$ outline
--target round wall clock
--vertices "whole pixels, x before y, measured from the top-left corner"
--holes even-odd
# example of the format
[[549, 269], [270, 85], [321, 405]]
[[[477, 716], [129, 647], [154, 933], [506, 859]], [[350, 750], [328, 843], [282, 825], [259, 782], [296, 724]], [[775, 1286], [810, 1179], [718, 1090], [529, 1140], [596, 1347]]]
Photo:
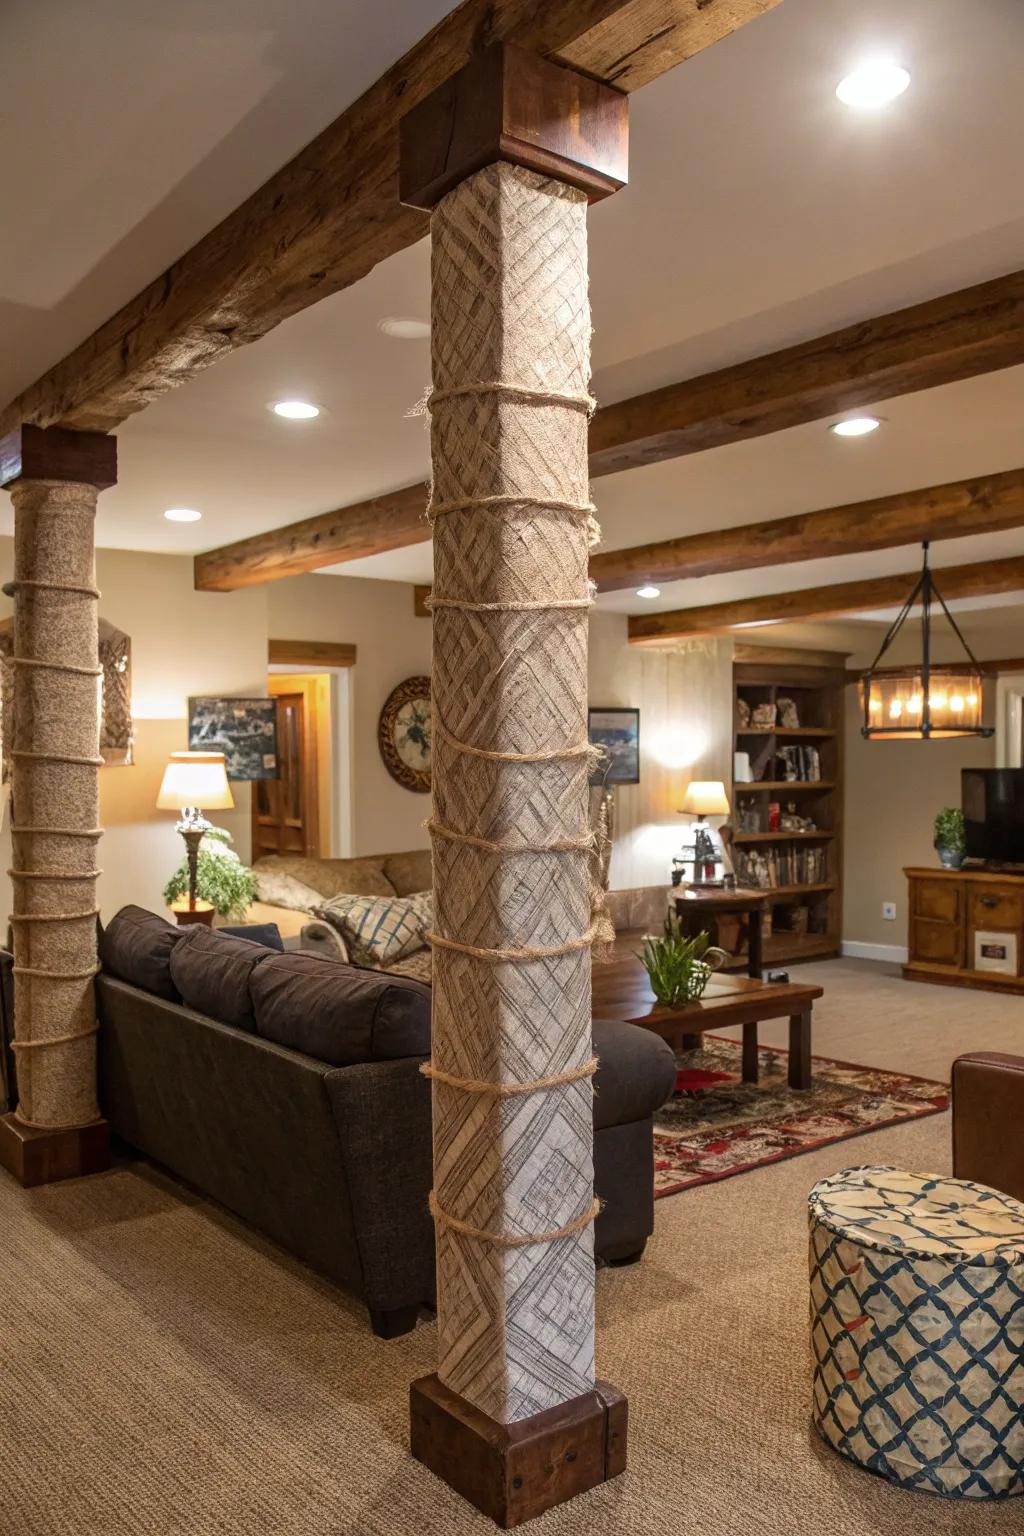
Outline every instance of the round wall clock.
[[416, 676], [405, 680], [391, 692], [381, 712], [378, 728], [379, 747], [386, 767], [395, 780], [414, 792], [429, 792], [431, 785], [431, 709], [429, 676]]

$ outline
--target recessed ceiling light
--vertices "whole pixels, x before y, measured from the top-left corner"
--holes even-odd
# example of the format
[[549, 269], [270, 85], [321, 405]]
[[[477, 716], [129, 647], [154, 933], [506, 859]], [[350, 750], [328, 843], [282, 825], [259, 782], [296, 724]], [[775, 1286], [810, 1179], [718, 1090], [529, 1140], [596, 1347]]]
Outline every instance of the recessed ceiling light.
[[271, 404], [269, 408], [278, 416], [288, 420], [310, 420], [319, 416], [321, 408], [311, 403], [298, 400], [281, 400]]
[[413, 318], [388, 316], [378, 321], [378, 329], [385, 335], [393, 339], [412, 340], [428, 339], [430, 335], [430, 326], [428, 322]]
[[846, 438], [856, 438], [869, 435], [879, 428], [881, 422], [879, 418], [865, 415], [841, 420], [831, 424], [830, 431], [835, 435]]
[[644, 599], [648, 599], [652, 600], [658, 598], [661, 594], [660, 588], [652, 584], [648, 583], [643, 585], [636, 590], [636, 596]]
[[179, 507], [165, 510], [163, 516], [169, 521], [181, 523], [190, 523], [200, 521], [203, 514], [198, 510], [190, 508]]
[[880, 60], [865, 63], [843, 78], [836, 88], [836, 95], [843, 103], [858, 108], [873, 109], [883, 106], [903, 93], [910, 84], [910, 75], [906, 69], [889, 61]]

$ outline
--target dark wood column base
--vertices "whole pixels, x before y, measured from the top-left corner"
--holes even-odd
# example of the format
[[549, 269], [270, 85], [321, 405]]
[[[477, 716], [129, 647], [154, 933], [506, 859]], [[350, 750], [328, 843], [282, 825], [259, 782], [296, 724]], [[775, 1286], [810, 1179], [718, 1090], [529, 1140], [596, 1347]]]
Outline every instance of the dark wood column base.
[[443, 1385], [436, 1374], [415, 1381], [411, 1387], [411, 1454], [504, 1530], [515, 1527], [625, 1471], [628, 1407], [625, 1397], [610, 1385], [597, 1381], [593, 1390], [566, 1403], [510, 1425], [501, 1425]]
[[12, 1112], [0, 1116], [0, 1163], [22, 1186], [27, 1188], [68, 1178], [102, 1172], [109, 1168], [111, 1162], [109, 1125], [104, 1119], [86, 1127], [56, 1130], [36, 1129], [23, 1125]]

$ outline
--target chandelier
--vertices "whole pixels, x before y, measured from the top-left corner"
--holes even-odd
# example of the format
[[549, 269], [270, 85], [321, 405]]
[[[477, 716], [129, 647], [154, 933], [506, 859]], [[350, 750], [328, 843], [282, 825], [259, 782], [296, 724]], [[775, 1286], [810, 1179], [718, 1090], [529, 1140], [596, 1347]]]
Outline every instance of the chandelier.
[[[871, 667], [862, 675], [863, 735], [867, 739], [925, 740], [969, 736], [992, 737], [994, 728], [982, 724], [983, 693], [981, 669], [933, 579], [928, 560], [928, 542], [924, 542], [922, 573], [885, 637]], [[921, 607], [921, 661], [916, 665], [886, 668], [879, 665], [916, 605]], [[931, 660], [933, 601], [938, 604], [967, 657], [962, 663], [934, 665]]]

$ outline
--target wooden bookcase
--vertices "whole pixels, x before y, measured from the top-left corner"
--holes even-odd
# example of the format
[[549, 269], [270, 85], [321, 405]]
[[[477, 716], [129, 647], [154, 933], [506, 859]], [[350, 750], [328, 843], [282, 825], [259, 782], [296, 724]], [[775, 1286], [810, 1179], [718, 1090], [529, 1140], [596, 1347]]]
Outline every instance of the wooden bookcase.
[[[756, 854], [768, 867], [771, 931], [764, 936], [765, 967], [839, 955], [841, 942], [843, 849], [842, 794], [845, 673], [840, 666], [803, 665], [796, 650], [793, 661], [739, 662], [734, 666], [734, 723], [736, 751], [748, 753], [755, 781], [732, 783], [732, 850], [738, 885], [763, 885], [750, 877], [750, 857]], [[796, 707], [799, 725], [759, 727], [740, 718], [741, 699], [753, 710], [758, 704], [779, 707], [779, 700], [791, 700]], [[791, 813], [814, 820], [813, 831], [773, 829], [771, 806], [777, 806], [780, 818]], [[800, 771], [798, 779], [787, 779], [786, 772]]]

